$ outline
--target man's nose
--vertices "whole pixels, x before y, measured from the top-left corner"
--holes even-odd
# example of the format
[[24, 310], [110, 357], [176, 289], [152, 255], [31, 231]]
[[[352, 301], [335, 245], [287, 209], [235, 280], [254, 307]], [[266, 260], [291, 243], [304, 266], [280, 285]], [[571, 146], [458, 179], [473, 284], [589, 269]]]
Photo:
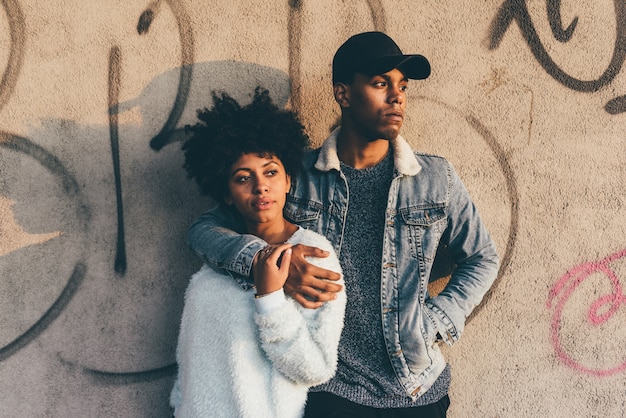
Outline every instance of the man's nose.
[[402, 104], [404, 101], [405, 97], [405, 93], [400, 86], [392, 86], [390, 89], [390, 95], [389, 99], [391, 103], [395, 103]]

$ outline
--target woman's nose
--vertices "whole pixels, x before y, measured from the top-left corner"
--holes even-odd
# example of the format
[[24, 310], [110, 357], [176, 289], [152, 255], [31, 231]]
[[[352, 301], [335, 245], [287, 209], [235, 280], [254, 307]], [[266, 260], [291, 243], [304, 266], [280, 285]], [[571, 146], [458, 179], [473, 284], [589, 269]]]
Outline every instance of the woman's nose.
[[269, 190], [269, 186], [267, 182], [263, 180], [259, 181], [255, 184], [255, 193], [261, 193], [266, 192]]

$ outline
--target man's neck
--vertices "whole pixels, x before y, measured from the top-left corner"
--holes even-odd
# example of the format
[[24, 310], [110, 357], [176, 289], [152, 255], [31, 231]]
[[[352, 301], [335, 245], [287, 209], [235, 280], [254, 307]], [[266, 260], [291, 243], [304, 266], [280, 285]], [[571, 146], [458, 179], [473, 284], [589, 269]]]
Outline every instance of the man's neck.
[[341, 162], [356, 169], [362, 169], [375, 166], [385, 158], [389, 150], [389, 140], [381, 139], [370, 141], [355, 135], [347, 135], [340, 132], [337, 141], [337, 148], [338, 156]]

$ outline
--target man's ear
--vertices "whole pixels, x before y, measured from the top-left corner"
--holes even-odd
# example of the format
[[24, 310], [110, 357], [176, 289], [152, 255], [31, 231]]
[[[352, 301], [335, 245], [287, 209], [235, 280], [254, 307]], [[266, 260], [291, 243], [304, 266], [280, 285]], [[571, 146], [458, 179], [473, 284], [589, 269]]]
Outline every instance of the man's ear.
[[233, 204], [232, 196], [228, 195], [224, 197], [224, 201], [228, 206], [229, 204], [229, 206]]
[[335, 99], [338, 104], [343, 108], [350, 107], [350, 95], [349, 86], [341, 82], [337, 82], [339, 83], [334, 84], [333, 89]]
[[289, 175], [286, 176], [287, 182], [286, 184], [287, 188], [287, 192], [288, 194], [291, 190], [291, 176]]

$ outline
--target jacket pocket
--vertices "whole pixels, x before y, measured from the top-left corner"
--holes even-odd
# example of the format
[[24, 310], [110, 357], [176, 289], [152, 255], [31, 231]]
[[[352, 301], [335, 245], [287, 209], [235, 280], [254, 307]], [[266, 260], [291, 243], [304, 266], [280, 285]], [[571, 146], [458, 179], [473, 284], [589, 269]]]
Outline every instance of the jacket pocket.
[[306, 229], [311, 229], [315, 230], [314, 226], [320, 216], [321, 211], [323, 207], [320, 203], [313, 201], [295, 198], [288, 196], [284, 209], [284, 216], [290, 221]]
[[437, 325], [437, 321], [435, 320], [434, 313], [425, 305], [421, 305], [422, 312], [424, 324], [424, 328], [426, 335], [424, 335], [427, 345], [432, 347], [437, 343], [442, 332]]
[[447, 225], [445, 206], [439, 205], [431, 207], [414, 207], [401, 209], [400, 213], [403, 223], [406, 227], [406, 232], [410, 247], [412, 257], [419, 259], [423, 258], [423, 262], [431, 263], [435, 256], [440, 238]]

